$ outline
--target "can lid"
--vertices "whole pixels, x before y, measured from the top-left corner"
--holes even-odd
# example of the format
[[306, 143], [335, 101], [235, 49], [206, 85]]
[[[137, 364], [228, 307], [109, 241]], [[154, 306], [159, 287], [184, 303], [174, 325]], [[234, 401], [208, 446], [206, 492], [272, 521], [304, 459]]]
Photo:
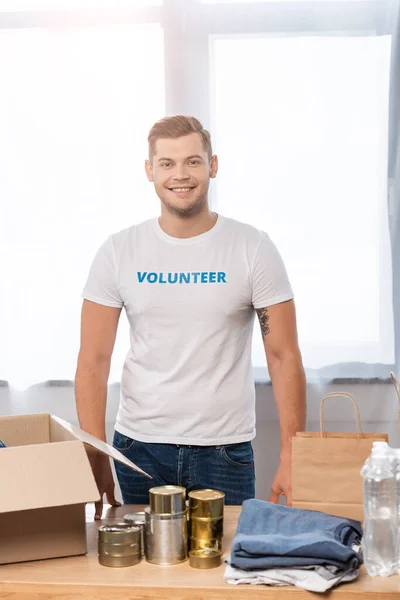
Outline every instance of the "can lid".
[[161, 514], [171, 514], [180, 513], [186, 509], [186, 488], [179, 486], [168, 485], [164, 486], [160, 486], [149, 489], [150, 508], [152, 513]]
[[129, 523], [133, 523], [137, 524], [137, 522], [141, 522], [144, 523], [145, 521], [145, 512], [143, 511], [139, 511], [137, 512], [131, 513], [124, 515], [124, 521], [128, 522]]
[[189, 492], [189, 498], [205, 501], [220, 499], [224, 498], [225, 494], [220, 491], [212, 489], [204, 489], [200, 490], [196, 490]]
[[122, 523], [116, 523], [104, 525], [98, 528], [98, 538], [100, 542], [111, 543], [123, 543], [125, 544], [137, 541], [141, 534], [141, 527], [126, 522]]
[[189, 563], [191, 567], [201, 569], [209, 569], [217, 567], [221, 564], [222, 553], [216, 550], [212, 549], [205, 548], [203, 549], [196, 549], [189, 552]]
[[144, 522], [140, 520], [141, 521], [134, 521], [130, 522], [133, 523], [131, 524], [141, 529], [145, 527], [145, 522]]
[[157, 495], [161, 495], [170, 496], [175, 494], [179, 494], [186, 493], [186, 489], [185, 488], [181, 486], [170, 485], [167, 485], [163, 486], [153, 487], [149, 489], [149, 493]]
[[103, 525], [98, 528], [99, 533], [111, 533], [116, 536], [127, 533], [134, 532], [138, 531], [138, 527], [126, 522], [116, 523]]

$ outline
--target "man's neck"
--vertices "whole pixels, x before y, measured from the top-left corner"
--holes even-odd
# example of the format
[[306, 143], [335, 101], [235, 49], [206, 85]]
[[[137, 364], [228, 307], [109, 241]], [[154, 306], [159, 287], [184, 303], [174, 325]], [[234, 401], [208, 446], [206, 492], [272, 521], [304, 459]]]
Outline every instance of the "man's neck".
[[219, 216], [208, 209], [207, 210], [193, 217], [187, 218], [183, 218], [163, 211], [158, 220], [160, 226], [163, 231], [172, 237], [184, 239], [194, 237], [205, 233], [213, 228]]

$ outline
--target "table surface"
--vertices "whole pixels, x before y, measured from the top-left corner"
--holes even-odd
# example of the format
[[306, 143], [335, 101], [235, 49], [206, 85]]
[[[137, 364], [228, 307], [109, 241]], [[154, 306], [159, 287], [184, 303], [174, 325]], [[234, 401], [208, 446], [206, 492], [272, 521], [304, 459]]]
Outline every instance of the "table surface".
[[[142, 600], [153, 598], [183, 600], [254, 600], [261, 598], [265, 600], [280, 600], [285, 599], [302, 600], [315, 598], [314, 594], [295, 587], [278, 587], [254, 585], [233, 585], [225, 583], [223, 578], [224, 566], [208, 570], [199, 570], [191, 568], [187, 562], [175, 566], [163, 567], [150, 564], [143, 559], [138, 565], [117, 569], [103, 567], [98, 563], [97, 552], [97, 529], [99, 525], [121, 519], [122, 515], [144, 508], [124, 505], [118, 508], [108, 508], [102, 521], [93, 522], [93, 513], [89, 508], [87, 525], [88, 545], [88, 554], [84, 556], [46, 560], [0, 566], [0, 600], [80, 600]], [[340, 585], [327, 595], [340, 599], [396, 600], [400, 599], [400, 576], [393, 576], [389, 578], [371, 578], [362, 570], [359, 578], [355, 582]], [[224, 530], [224, 551], [229, 548], [235, 532], [240, 509], [239, 507], [225, 507]]]

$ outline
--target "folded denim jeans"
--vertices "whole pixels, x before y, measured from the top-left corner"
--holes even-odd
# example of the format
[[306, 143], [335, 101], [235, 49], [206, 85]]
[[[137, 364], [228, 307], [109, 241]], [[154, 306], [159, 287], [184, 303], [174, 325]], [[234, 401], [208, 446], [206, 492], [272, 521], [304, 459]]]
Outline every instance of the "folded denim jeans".
[[362, 556], [351, 548], [362, 538], [361, 522], [325, 514], [321, 512], [290, 508], [255, 499], [244, 501], [231, 551], [231, 565], [241, 570], [264, 569], [279, 567], [298, 567], [312, 565], [335, 566], [346, 571], [358, 569], [362, 562]]

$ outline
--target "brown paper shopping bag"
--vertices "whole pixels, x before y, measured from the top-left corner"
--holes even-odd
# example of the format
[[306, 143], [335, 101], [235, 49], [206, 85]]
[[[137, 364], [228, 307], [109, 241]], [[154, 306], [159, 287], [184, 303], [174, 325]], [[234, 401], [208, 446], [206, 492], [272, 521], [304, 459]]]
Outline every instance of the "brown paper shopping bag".
[[[317, 510], [330, 514], [359, 520], [363, 521], [363, 483], [360, 474], [360, 470], [371, 451], [373, 441], [388, 441], [388, 434], [363, 433], [360, 418], [358, 405], [354, 397], [348, 393], [333, 393], [327, 394], [320, 402], [320, 432], [299, 432], [292, 439], [292, 505], [297, 508]], [[334, 432], [326, 432], [324, 420], [324, 405], [326, 400], [337, 396], [348, 398], [353, 404], [356, 423], [356, 433]]]

